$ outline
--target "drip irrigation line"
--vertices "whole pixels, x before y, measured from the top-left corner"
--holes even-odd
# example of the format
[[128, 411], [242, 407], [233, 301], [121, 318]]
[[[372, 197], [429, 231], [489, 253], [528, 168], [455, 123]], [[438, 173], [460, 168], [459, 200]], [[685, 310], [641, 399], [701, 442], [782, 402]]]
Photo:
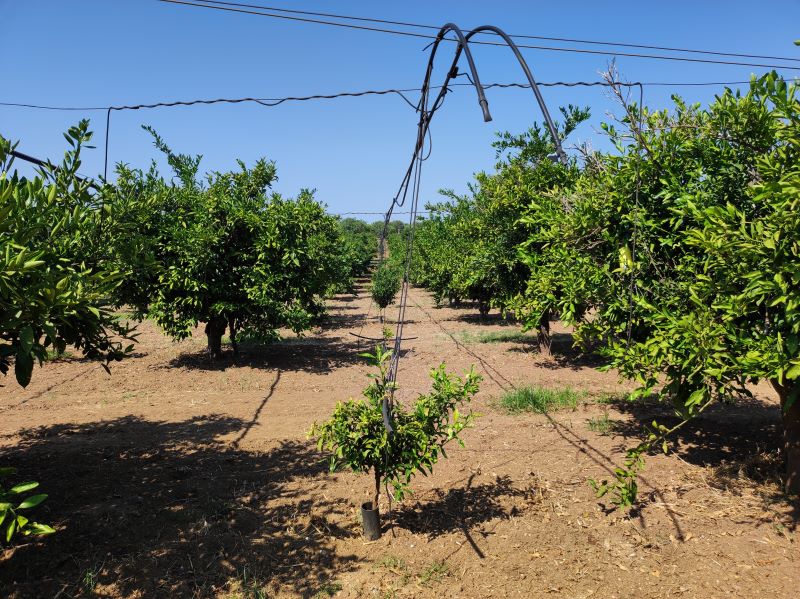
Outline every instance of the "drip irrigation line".
[[[9, 152], [12, 157], [35, 165], [45, 169], [50, 170], [56, 173], [60, 170], [60, 167], [47, 160], [40, 159], [19, 151], [13, 149]], [[75, 178], [82, 183], [88, 183], [89, 186], [99, 192], [100, 187], [88, 177], [82, 175], [76, 174]]]
[[[384, 342], [389, 340], [383, 337], [379, 338], [375, 337], [370, 337], [350, 332], [349, 334], [354, 337], [364, 340], [375, 341], [382, 341]], [[405, 338], [394, 340], [399, 341], [414, 340], [419, 338], [417, 337], [405, 337]]]
[[[436, 40], [437, 36], [421, 33], [346, 23], [264, 12], [231, 6], [205, 4], [183, 0], [156, 0], [160, 2], [184, 6], [252, 15], [292, 21], [318, 24], [358, 30], [376, 32], [423, 39]], [[696, 58], [627, 52], [595, 50], [580, 48], [535, 45], [531, 44], [518, 44], [518, 48], [594, 55], [611, 56], [620, 56], [645, 59], [685, 62], [700, 64], [709, 64], [777, 69], [786, 69], [800, 71], [800, 66], [720, 60], [705, 58]], [[474, 44], [494, 46], [501, 46], [505, 45], [498, 42], [475, 40], [471, 40]], [[460, 41], [449, 38], [441, 38], [449, 42]]]
[[[523, 34], [509, 34], [509, 37], [516, 39], [531, 39], [593, 45], [614, 46], [652, 50], [745, 58], [800, 62], [800, 58], [728, 52], [723, 51], [692, 49], [675, 47], [595, 40]], [[375, 23], [417, 28], [438, 31], [439, 27], [432, 25], [401, 21], [336, 14], [275, 7], [262, 5], [212, 0], [194, 0], [199, 3], [274, 11], [275, 12], [332, 18], [344, 20]]]
[[[176, 101], [161, 101], [137, 104], [101, 106], [63, 106], [16, 102], [0, 102], [0, 106], [55, 111], [120, 111], [221, 104], [258, 103], [263, 106], [272, 107], [288, 102], [294, 102], [394, 94], [400, 96], [412, 109], [417, 110], [417, 105], [410, 101], [404, 94], [408, 93], [421, 92], [420, 88], [393, 88], [378, 90], [367, 90], [355, 92], [342, 92], [331, 94], [318, 94], [306, 96], [291, 96], [280, 98], [262, 98], [252, 97], [180, 100]], [[656, 87], [681, 87], [708, 86], [715, 87], [741, 85], [747, 85], [751, 81], [735, 81], [705, 82], [637, 82], [616, 84], [627, 87], [647, 86]], [[557, 81], [553, 82], [537, 82], [538, 87], [608, 87], [612, 85], [604, 81]], [[529, 89], [531, 84], [511, 82], [509, 83], [492, 83], [484, 85], [483, 89], [506, 89], [510, 88]], [[472, 83], [451, 82], [448, 87], [472, 87]], [[430, 86], [429, 89], [439, 89], [443, 86]]]
[[[364, 215], [374, 215], [385, 216], [386, 212], [342, 212], [340, 213], [329, 213], [335, 216]], [[393, 215], [405, 215], [410, 214], [410, 211], [393, 211]], [[436, 211], [418, 211], [418, 214], [428, 214], [433, 213]]]

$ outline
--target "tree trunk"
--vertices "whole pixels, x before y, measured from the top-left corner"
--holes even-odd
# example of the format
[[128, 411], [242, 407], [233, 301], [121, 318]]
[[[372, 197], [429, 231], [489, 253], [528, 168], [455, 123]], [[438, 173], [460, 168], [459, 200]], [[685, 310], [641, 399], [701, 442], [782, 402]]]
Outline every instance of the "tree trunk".
[[376, 511], [378, 511], [378, 504], [380, 492], [381, 474], [377, 469], [374, 469], [374, 477], [375, 487], [373, 499], [372, 508]]
[[212, 360], [219, 360], [222, 356], [221, 343], [226, 327], [226, 319], [222, 316], [213, 317], [206, 325], [205, 330], [208, 342], [208, 351]]
[[797, 393], [796, 387], [799, 383], [781, 385], [775, 381], [771, 381], [773, 386], [779, 394], [784, 433], [784, 456], [786, 463], [786, 481], [785, 488], [787, 492], [800, 495], [800, 398], [796, 399], [791, 407], [787, 411], [786, 406], [793, 391]]
[[234, 317], [228, 317], [228, 325], [231, 344], [233, 351], [234, 355], [238, 357], [239, 353], [238, 348], [238, 344], [236, 340], [237, 331]]
[[542, 315], [540, 319], [537, 336], [540, 352], [544, 355], [550, 356], [551, 354], [552, 339], [550, 329], [550, 311], [546, 310]]
[[485, 318], [488, 314], [490, 310], [490, 306], [488, 302], [479, 302], [479, 307], [478, 305], [479, 313], [481, 319]]

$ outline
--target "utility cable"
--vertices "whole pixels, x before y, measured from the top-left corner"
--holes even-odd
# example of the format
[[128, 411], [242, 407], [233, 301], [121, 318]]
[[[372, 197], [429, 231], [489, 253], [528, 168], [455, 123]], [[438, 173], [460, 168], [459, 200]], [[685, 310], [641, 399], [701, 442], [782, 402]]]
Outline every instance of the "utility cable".
[[[614, 46], [652, 50], [744, 58], [800, 62], [800, 58], [740, 53], [661, 46], [596, 40], [592, 40], [524, 34], [509, 34], [509, 37], [516, 39], [531, 39], [593, 45]], [[270, 6], [213, 0], [194, 0], [199, 3], [265, 10], [277, 12], [373, 23], [417, 28], [438, 31], [439, 27], [432, 25], [401, 21], [319, 12], [282, 8]]]
[[[160, 2], [184, 6], [252, 15], [294, 21], [310, 23], [410, 37], [424, 39], [435, 40], [436, 36], [420, 33], [360, 25], [278, 14], [228, 6], [205, 4], [183, 0], [156, 0]], [[800, 66], [795, 66], [722, 60], [703, 58], [696, 58], [627, 52], [617, 52], [576, 48], [523, 44], [519, 44], [518, 48], [583, 54], [609, 56], [621, 56], [635, 58], [684, 62], [704, 64], [710, 64], [778, 69], [786, 69], [800, 71]], [[471, 40], [474, 44], [494, 46], [502, 46], [506, 45], [498, 42]], [[449, 38], [443, 38], [449, 41], [459, 41]]]

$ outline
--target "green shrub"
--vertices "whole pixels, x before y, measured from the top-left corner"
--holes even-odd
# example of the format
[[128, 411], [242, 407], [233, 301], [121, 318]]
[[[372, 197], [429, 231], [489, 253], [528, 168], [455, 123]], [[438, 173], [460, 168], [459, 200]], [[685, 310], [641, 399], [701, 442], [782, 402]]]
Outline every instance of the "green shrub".
[[446, 457], [444, 446], [452, 440], [464, 445], [458, 434], [473, 423], [475, 416], [472, 412], [461, 414], [458, 408], [477, 393], [481, 377], [472, 369], [462, 378], [447, 374], [444, 363], [431, 371], [432, 387], [430, 394], [420, 396], [408, 410], [397, 402], [388, 410], [395, 431], [390, 435], [384, 425], [383, 403], [395, 385], [387, 379], [391, 352], [377, 346], [374, 354], [365, 354], [378, 369], [378, 374], [369, 375], [374, 381], [363, 390], [364, 400], [350, 400], [338, 403], [330, 420], [321, 424], [315, 422], [308, 436], [316, 438], [319, 450], [325, 449], [332, 452], [330, 466], [332, 472], [341, 464], [356, 472], [373, 475], [375, 483], [373, 505], [377, 510], [381, 482], [391, 484], [395, 499], [400, 500], [408, 493], [411, 479], [418, 472], [428, 475], [441, 455]]
[[[384, 263], [376, 269], [372, 277], [371, 292], [372, 299], [378, 306], [382, 313], [394, 300], [401, 287], [401, 278], [400, 273], [397, 268], [391, 265]], [[384, 316], [381, 315], [381, 321]]]

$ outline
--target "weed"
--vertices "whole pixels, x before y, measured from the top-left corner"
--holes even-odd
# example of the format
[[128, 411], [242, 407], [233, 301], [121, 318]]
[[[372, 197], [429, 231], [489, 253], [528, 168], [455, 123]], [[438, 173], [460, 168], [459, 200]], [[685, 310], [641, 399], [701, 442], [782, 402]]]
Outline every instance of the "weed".
[[618, 403], [624, 401], [627, 397], [627, 393], [611, 392], [603, 392], [596, 398], [595, 403], [605, 405]]
[[497, 331], [473, 333], [466, 331], [459, 334], [465, 343], [532, 343], [536, 341], [535, 336], [517, 331]]
[[263, 582], [249, 572], [247, 566], [243, 567], [238, 580], [233, 581], [234, 593], [229, 595], [229, 599], [268, 599], [267, 591], [264, 588]]
[[312, 599], [323, 599], [326, 597], [333, 597], [337, 593], [343, 589], [343, 587], [340, 583], [328, 581], [322, 585], [321, 589], [314, 595], [313, 595]]
[[576, 391], [570, 388], [551, 389], [535, 386], [526, 386], [506, 393], [499, 402], [500, 407], [510, 414], [526, 412], [546, 413], [562, 409], [575, 409], [580, 400], [585, 397], [585, 393]]
[[67, 350], [63, 351], [59, 351], [50, 347], [47, 351], [45, 360], [49, 362], [58, 360], [69, 359], [73, 358], [74, 354]]
[[615, 430], [617, 425], [616, 421], [610, 419], [607, 412], [605, 411], [601, 417], [587, 419], [587, 425], [590, 431], [602, 434], [606, 434]]
[[449, 572], [449, 566], [446, 561], [440, 560], [432, 563], [423, 569], [419, 576], [419, 581], [421, 585], [425, 586], [432, 583], [440, 582]]
[[81, 578], [80, 587], [81, 591], [84, 596], [89, 596], [93, 595], [98, 583], [98, 575], [102, 569], [103, 565], [102, 565], [92, 569], [85, 570]]
[[380, 565], [388, 570], [403, 571], [407, 569], [407, 565], [405, 561], [401, 558], [393, 556], [386, 556], [381, 560]]

